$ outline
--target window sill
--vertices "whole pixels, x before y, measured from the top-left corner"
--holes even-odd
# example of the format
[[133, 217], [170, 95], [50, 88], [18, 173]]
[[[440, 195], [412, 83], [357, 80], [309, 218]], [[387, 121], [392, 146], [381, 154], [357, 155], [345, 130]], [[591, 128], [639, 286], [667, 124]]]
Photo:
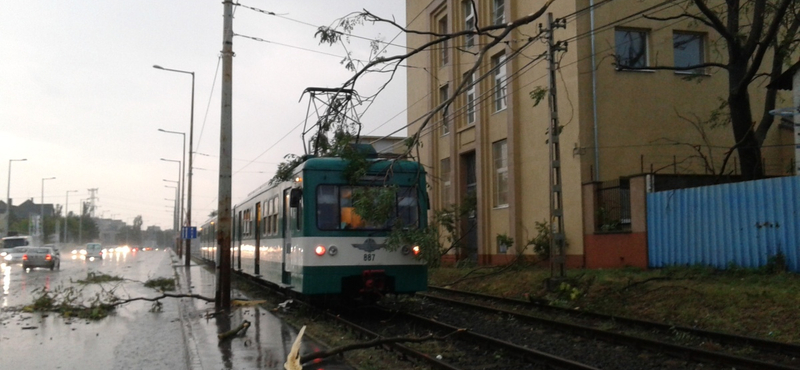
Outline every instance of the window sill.
[[690, 76], [706, 77], [710, 77], [711, 76], [708, 72], [703, 72], [699, 73], [690, 71], [674, 71], [674, 75], [679, 75], [683, 77]]
[[456, 132], [460, 134], [461, 133], [470, 129], [474, 129], [475, 125], [475, 123], [469, 123], [464, 126], [457, 129]]
[[499, 110], [495, 110], [492, 114], [493, 115], [504, 112], [507, 110], [507, 106]]
[[622, 72], [641, 73], [655, 73], [656, 71], [657, 70], [647, 69], [630, 69], [614, 67], [617, 72]]
[[508, 209], [509, 207], [509, 205], [507, 204], [504, 205], [494, 206], [493, 209], [496, 210]]

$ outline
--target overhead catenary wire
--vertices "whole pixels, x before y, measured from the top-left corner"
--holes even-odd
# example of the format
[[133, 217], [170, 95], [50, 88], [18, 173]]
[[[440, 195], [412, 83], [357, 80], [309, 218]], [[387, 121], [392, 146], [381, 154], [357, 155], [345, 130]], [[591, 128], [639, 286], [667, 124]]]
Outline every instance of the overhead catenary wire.
[[[658, 7], [672, 3], [676, 0], [668, 0], [649, 8], [638, 12], [637, 12], [615, 21], [595, 29], [595, 32], [608, 28], [621, 23], [625, 21], [629, 21], [640, 18], [643, 14], [651, 10], [658, 9]], [[255, 158], [257, 159], [264, 155], [298, 128], [303, 123], [301, 122], [295, 126], [288, 132]], [[409, 127], [423, 118], [418, 118], [391, 133], [387, 136], [397, 133]], [[566, 16], [567, 17], [575, 17], [582, 12], [586, 11], [591, 7], [586, 7]], [[489, 90], [480, 95], [481, 99], [480, 102], [484, 102], [493, 91]], [[404, 112], [407, 112], [407, 108], [400, 111], [387, 121], [378, 127], [381, 127]], [[571, 38], [568, 40], [576, 40], [589, 35], [589, 33], [585, 33]], [[599, 7], [608, 3], [614, 0], [606, 0], [594, 5], [595, 8]], [[424, 100], [432, 94], [428, 93], [427, 95], [413, 104], [416, 104]], [[489, 74], [487, 73], [473, 83], [478, 83]], [[431, 125], [429, 132], [440, 126], [438, 125]], [[294, 47], [291, 45], [276, 43], [274, 44], [290, 47]], [[585, 57], [567, 65], [571, 65], [587, 58]], [[461, 107], [453, 112], [463, 112], [463, 107]], [[327, 53], [323, 53], [331, 56], [342, 57], [338, 55]], [[250, 164], [250, 163], [237, 170], [237, 173]], [[459, 48], [455, 45], [447, 48], [457, 49]], [[465, 65], [469, 65], [474, 63], [460, 63]], [[318, 52], [310, 49], [306, 51]], [[506, 80], [510, 80], [511, 76], [509, 76]], [[544, 74], [541, 78], [547, 77]], [[530, 84], [523, 85], [523, 87], [530, 85]], [[271, 42], [266, 40], [262, 40], [266, 42]], [[607, 52], [608, 49], [602, 50]], [[406, 67], [412, 67], [407, 65], [406, 65]], [[376, 131], [374, 130], [369, 133]]]

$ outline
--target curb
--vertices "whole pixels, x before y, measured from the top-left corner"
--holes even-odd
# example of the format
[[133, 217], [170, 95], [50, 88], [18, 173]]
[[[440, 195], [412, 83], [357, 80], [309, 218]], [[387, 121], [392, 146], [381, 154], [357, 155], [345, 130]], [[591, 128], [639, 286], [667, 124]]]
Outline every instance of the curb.
[[[183, 335], [185, 349], [184, 354], [187, 370], [204, 370], [200, 358], [196, 340], [193, 333], [192, 326], [192, 321], [189, 313], [193, 311], [191, 308], [187, 307], [187, 299], [181, 298], [178, 303], [178, 313], [181, 324], [181, 328]], [[172, 258], [177, 256], [171, 248], [170, 250], [172, 265], [174, 273], [180, 294], [188, 294], [186, 287], [186, 280], [185, 275], [181, 273], [178, 267], [180, 259], [176, 260]]]

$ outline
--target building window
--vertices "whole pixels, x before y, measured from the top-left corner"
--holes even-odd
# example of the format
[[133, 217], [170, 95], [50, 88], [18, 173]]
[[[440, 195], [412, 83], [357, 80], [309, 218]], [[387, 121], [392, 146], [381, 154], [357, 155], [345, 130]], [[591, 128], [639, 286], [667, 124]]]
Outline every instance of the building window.
[[[441, 60], [441, 65], [446, 65], [448, 62], [449, 44], [447, 39], [440, 44], [441, 50], [440, 56]], [[447, 18], [443, 16], [438, 22], [438, 32], [443, 35], [448, 33], [447, 26]]]
[[497, 142], [493, 143], [493, 156], [495, 177], [494, 180], [494, 206], [496, 207], [508, 205], [508, 169], [507, 146], [507, 140], [502, 140]]
[[451, 186], [451, 171], [450, 158], [445, 158], [440, 161], [440, 165], [441, 189], [441, 195], [442, 207], [449, 207], [452, 203], [450, 196]]
[[504, 8], [504, 4], [505, 0], [493, 0], [493, 24], [496, 25], [505, 24]]
[[[449, 99], [449, 86], [447, 84], [439, 88], [439, 103], [440, 105]], [[445, 108], [442, 111], [442, 136], [449, 134], [450, 128]]]
[[466, 81], [466, 92], [467, 124], [470, 125], [475, 123], [476, 114], [475, 109], [476, 109], [475, 105], [476, 91], [474, 79], [474, 73], [470, 73], [472, 74], [467, 74], [463, 77]]
[[507, 91], [506, 80], [506, 60], [505, 55], [502, 53], [492, 58], [492, 65], [494, 72], [494, 99], [495, 111], [501, 111], [506, 109], [506, 95]]
[[[465, 19], [465, 30], [471, 31], [475, 29], [475, 15], [473, 10], [472, 1], [463, 1], [462, 5], [464, 9]], [[465, 36], [465, 46], [468, 47], [474, 46], [475, 42], [475, 36], [471, 34]]]
[[[704, 63], [704, 53], [703, 36], [699, 34], [685, 33], [674, 32], [673, 36], [674, 58], [674, 67], [686, 67], [699, 65]], [[692, 70], [682, 71], [676, 71], [679, 73], [703, 74], [705, 72], [703, 68], [697, 68]]]
[[617, 69], [640, 68], [644, 68], [648, 66], [647, 44], [648, 32], [640, 30], [620, 29], [615, 30], [615, 41], [617, 65]]

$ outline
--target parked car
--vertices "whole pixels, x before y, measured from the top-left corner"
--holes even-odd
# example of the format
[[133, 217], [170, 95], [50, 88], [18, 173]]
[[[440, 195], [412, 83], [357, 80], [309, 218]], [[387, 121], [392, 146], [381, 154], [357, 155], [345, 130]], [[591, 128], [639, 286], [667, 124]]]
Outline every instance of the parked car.
[[99, 243], [88, 243], [85, 248], [86, 252], [85, 257], [87, 259], [93, 258], [98, 259], [102, 259], [103, 257], [103, 252], [102, 245]]
[[52, 247], [29, 247], [26, 253], [23, 255], [22, 260], [23, 269], [39, 267], [45, 267], [51, 270], [58, 268], [60, 269], [60, 257]]
[[32, 247], [24, 246], [14, 247], [9, 251], [3, 252], [2, 256], [4, 261], [8, 263], [18, 263], [22, 261], [24, 254]]

